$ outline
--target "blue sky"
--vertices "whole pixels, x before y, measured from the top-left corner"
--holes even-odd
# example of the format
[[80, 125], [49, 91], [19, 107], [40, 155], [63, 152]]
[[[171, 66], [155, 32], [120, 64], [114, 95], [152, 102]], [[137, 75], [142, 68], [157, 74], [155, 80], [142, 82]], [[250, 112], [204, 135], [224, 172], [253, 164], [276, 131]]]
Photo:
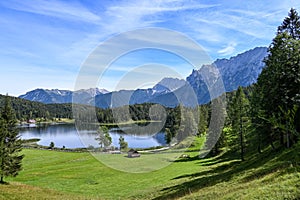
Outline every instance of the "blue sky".
[[[0, 30], [1, 34], [0, 41], [0, 61], [1, 70], [0, 77], [1, 85], [0, 90], [1, 94], [19, 95], [36, 88], [53, 88], [73, 90], [76, 78], [81, 67], [91, 52], [102, 42], [123, 32], [149, 27], [159, 27], [181, 32], [200, 44], [213, 61], [218, 58], [228, 58], [257, 46], [268, 46], [275, 35], [277, 27], [287, 15], [290, 8], [294, 7], [300, 11], [300, 2], [295, 0], [225, 0], [201, 0], [197, 1], [183, 0], [153, 0], [107, 1], [103, 0], [95, 1], [72, 0], [68, 1], [50, 0], [8, 0], [0, 2]], [[146, 50], [124, 56], [114, 63], [114, 70], [108, 70], [98, 87], [114, 90], [119, 78], [132, 67], [153, 62], [164, 65], [169, 65], [184, 78], [191, 72], [191, 66], [185, 65], [183, 61], [165, 52]]]

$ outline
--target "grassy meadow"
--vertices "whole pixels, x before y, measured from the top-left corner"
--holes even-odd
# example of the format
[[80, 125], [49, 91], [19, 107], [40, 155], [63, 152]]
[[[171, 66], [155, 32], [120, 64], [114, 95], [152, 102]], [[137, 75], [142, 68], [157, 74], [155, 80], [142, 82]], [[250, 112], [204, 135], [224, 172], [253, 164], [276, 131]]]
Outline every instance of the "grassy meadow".
[[[181, 158], [161, 169], [146, 173], [131, 173], [119, 171], [108, 167], [98, 161], [95, 157], [88, 153], [62, 152], [46, 150], [23, 149], [25, 156], [23, 163], [23, 169], [16, 178], [7, 178], [8, 183], [0, 186], [0, 199], [300, 199], [300, 193], [300, 145], [295, 145], [293, 148], [276, 152], [266, 149], [264, 153], [248, 155], [245, 162], [240, 161], [238, 153], [226, 153], [216, 157], [203, 159], [199, 159], [197, 147], [191, 148], [187, 153], [191, 158]], [[146, 160], [152, 154], [143, 154], [140, 158], [129, 159], [128, 162], [141, 162], [142, 159]], [[120, 160], [124, 158], [124, 154], [118, 155]]]

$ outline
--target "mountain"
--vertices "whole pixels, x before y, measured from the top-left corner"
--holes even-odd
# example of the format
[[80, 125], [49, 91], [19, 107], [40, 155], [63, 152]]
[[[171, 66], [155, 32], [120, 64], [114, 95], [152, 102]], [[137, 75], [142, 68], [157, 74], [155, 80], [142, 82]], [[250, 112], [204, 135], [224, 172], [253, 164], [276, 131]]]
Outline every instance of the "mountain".
[[[193, 70], [191, 74], [184, 81], [176, 78], [164, 78], [152, 88], [132, 90], [123, 90], [110, 92], [96, 88], [80, 90], [74, 92], [66, 90], [53, 90], [37, 89], [20, 96], [20, 98], [46, 103], [71, 103], [73, 98], [73, 102], [78, 103], [92, 105], [103, 108], [113, 107], [117, 107], [130, 104], [153, 103], [157, 103], [165, 106], [172, 107], [176, 106], [180, 103], [187, 106], [192, 106], [196, 104], [204, 104], [209, 102], [212, 94], [213, 99], [225, 91], [228, 92], [235, 90], [240, 86], [248, 86], [255, 83], [264, 66], [264, 59], [268, 53], [266, 47], [257, 47], [255, 48], [228, 59], [218, 59], [211, 64], [201, 66], [198, 70]], [[210, 94], [208, 88], [207, 84], [213, 88], [222, 88], [221, 85], [224, 84], [224, 90], [216, 90], [216, 92]]]
[[94, 88], [78, 90], [74, 92], [67, 90], [62, 90], [54, 89], [50, 90], [46, 89], [36, 89], [25, 94], [18, 97], [25, 99], [44, 103], [48, 104], [53, 103], [78, 103], [91, 105], [95, 105], [102, 108], [115, 107], [130, 104], [139, 104], [152, 101], [150, 100], [162, 94], [169, 93], [181, 87], [186, 84], [185, 80], [174, 78], [164, 78], [152, 88], [146, 89], [128, 90], [124, 90], [109, 92], [107, 90], [103, 89]]
[[262, 70], [265, 65], [263, 61], [266, 56], [267, 56], [268, 52], [266, 47], [257, 47], [253, 49], [245, 52], [229, 59], [219, 59], [214, 62], [214, 64], [220, 71], [225, 87], [226, 91], [230, 91], [235, 90], [240, 86], [248, 86], [256, 82], [258, 77]]
[[[152, 88], [164, 88], [159, 84], [163, 83], [162, 85], [166, 84], [173, 90], [163, 92], [150, 98], [145, 98], [143, 102], [156, 103], [169, 107], [173, 107], [182, 104], [186, 106], [193, 106], [197, 104], [203, 104], [208, 103], [211, 99], [221, 95], [224, 91], [229, 92], [236, 90], [240, 86], [248, 86], [255, 83], [264, 66], [265, 66], [263, 61], [268, 53], [266, 47], [258, 47], [240, 54], [229, 59], [219, 59], [208, 65], [204, 65], [198, 70], [193, 70], [191, 74], [186, 79], [186, 81], [182, 80], [174, 84], [172, 80], [165, 79]], [[209, 93], [207, 83], [214, 92]]]
[[[92, 104], [98, 107], [104, 108], [113, 107], [117, 107], [130, 104], [130, 105], [134, 104], [151, 103], [160, 103], [155, 100], [157, 97], [168, 94], [172, 94], [173, 92], [174, 91], [180, 88], [186, 84], [186, 81], [182, 79], [174, 78], [164, 78], [152, 88], [145, 89], [129, 90], [125, 90], [115, 91], [110, 93], [97, 95], [94, 100], [94, 104]], [[166, 105], [164, 104], [162, 103], [162, 105]]]
[[267, 56], [268, 52], [266, 47], [258, 47], [233, 57], [229, 59], [219, 59], [210, 65], [203, 65], [199, 70], [195, 70], [188, 76], [186, 80], [191, 86], [194, 90], [197, 96], [199, 104], [203, 104], [210, 101], [210, 97], [207, 86], [205, 80], [209, 82], [211, 86], [218, 82], [217, 77], [222, 78], [223, 85], [226, 92], [229, 92], [235, 90], [240, 86], [248, 86], [255, 83], [264, 66], [263, 60]]
[[164, 78], [152, 88], [153, 94], [156, 93], [163, 94], [161, 93], [166, 93], [174, 91], [183, 86], [186, 84], [185, 80], [176, 78]]
[[72, 92], [67, 90], [62, 90], [54, 89], [50, 90], [46, 89], [35, 89], [35, 90], [28, 92], [24, 95], [18, 96], [21, 98], [33, 101], [35, 101], [49, 104], [50, 103], [67, 103], [71, 101], [72, 99]]
[[82, 89], [74, 92], [72, 91], [67, 90], [51, 89], [52, 90], [46, 89], [37, 89], [30, 91], [23, 95], [20, 95], [19, 98], [26, 99], [32, 101], [40, 102], [48, 104], [53, 103], [72, 103], [73, 96], [74, 98], [74, 102], [79, 103], [85, 103], [86, 100], [91, 98], [97, 95], [102, 94], [108, 93], [108, 91], [104, 89], [92, 88], [89, 89]]

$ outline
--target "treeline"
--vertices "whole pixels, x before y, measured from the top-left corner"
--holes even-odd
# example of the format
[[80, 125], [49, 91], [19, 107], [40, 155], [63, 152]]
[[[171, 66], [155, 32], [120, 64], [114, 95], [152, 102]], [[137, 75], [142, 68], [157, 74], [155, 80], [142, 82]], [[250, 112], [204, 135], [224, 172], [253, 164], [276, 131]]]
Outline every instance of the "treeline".
[[[104, 109], [86, 105], [70, 104], [72, 103], [64, 104], [46, 104], [8, 96], [9, 99], [15, 112], [16, 118], [21, 121], [26, 121], [30, 119], [41, 119], [50, 120], [54, 118], [67, 118], [71, 119], [74, 118], [80, 122], [113, 124], [115, 123], [133, 121], [138, 121], [145, 122], [145, 124], [155, 121], [159, 122], [163, 120], [162, 117], [165, 116], [165, 123], [163, 128], [167, 128], [169, 133], [168, 138], [175, 137], [181, 125], [185, 123], [190, 123], [191, 120], [193, 125], [187, 125], [184, 132], [194, 132], [195, 128], [198, 124], [196, 120], [200, 118], [199, 129], [199, 134], [204, 134], [208, 121], [208, 110], [209, 106], [199, 106], [199, 110], [201, 110], [201, 116], [195, 116], [197, 109], [191, 109], [178, 106], [174, 108], [170, 108], [156, 105], [151, 103], [138, 104], [109, 109]], [[6, 95], [0, 95], [0, 109], [4, 107]]]
[[[16, 118], [19, 120], [24, 121], [31, 119], [44, 118], [44, 119], [61, 118], [72, 118], [72, 104], [45, 104], [38, 102], [31, 101], [15, 97], [9, 97], [12, 104], [12, 106], [15, 111]], [[0, 95], [0, 108], [4, 108], [5, 97], [4, 95]]]
[[241, 160], [245, 160], [245, 154], [255, 147], [260, 154], [265, 147], [270, 147], [275, 151], [282, 148], [289, 148], [296, 144], [299, 140], [300, 126], [300, 35], [300, 18], [295, 9], [291, 9], [288, 16], [278, 28], [277, 34], [269, 48], [269, 53], [264, 61], [266, 65], [259, 77], [257, 83], [247, 88], [240, 88], [233, 93], [227, 95], [228, 105], [226, 113], [226, 119], [225, 126], [217, 143], [212, 150], [210, 154], [215, 155], [226, 149], [240, 152]]
[[[145, 126], [150, 123], [163, 123], [163, 131], [167, 131], [167, 144], [175, 137], [184, 137], [179, 134], [190, 135], [204, 135], [206, 131], [208, 123], [209, 117], [209, 105], [202, 105], [195, 108], [190, 108], [184, 107], [180, 105], [176, 107], [172, 108], [166, 107], [159, 105], [151, 103], [145, 103], [143, 104], [138, 104], [119, 107], [117, 108], [105, 109], [90, 107], [89, 109], [85, 109], [84, 105], [78, 105], [73, 108], [75, 119], [79, 122], [86, 123], [97, 122], [107, 124], [125, 123], [130, 121], [143, 122]], [[96, 108], [96, 118], [95, 120], [95, 110]]]
[[[71, 103], [65, 104], [46, 104], [27, 100], [15, 97], [8, 96], [14, 110], [17, 119], [23, 121], [40, 118], [51, 120], [53, 118], [74, 118], [79, 120], [83, 122], [93, 122], [90, 116], [96, 116], [96, 122], [103, 123], [113, 123], [133, 121], [143, 121], [147, 122], [154, 121], [159, 121], [163, 120], [161, 116], [166, 116], [166, 128], [170, 129], [174, 134], [182, 122], [181, 120], [182, 110], [188, 110], [188, 108], [184, 108], [180, 106], [174, 108], [162, 107], [164, 106], [157, 107], [157, 105], [150, 103], [139, 104], [124, 106], [118, 108], [108, 109], [104, 109], [86, 105], [72, 105]], [[6, 96], [4, 95], [0, 95], [0, 109], [4, 107], [4, 104]], [[207, 120], [203, 120], [206, 122], [200, 124], [207, 124]], [[202, 126], [202, 132], [204, 132], [204, 128]]]

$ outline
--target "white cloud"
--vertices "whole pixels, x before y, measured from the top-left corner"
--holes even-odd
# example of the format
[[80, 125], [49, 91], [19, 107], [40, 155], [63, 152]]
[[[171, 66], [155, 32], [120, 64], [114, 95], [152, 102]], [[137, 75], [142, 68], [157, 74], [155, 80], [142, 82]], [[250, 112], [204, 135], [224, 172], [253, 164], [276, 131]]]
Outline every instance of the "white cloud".
[[205, 25], [209, 26], [216, 25], [216, 31], [221, 28], [226, 29], [230, 29], [253, 37], [258, 38], [264, 39], [269, 38], [270, 33], [274, 32], [273, 27], [258, 20], [240, 16], [232, 15], [224, 13], [212, 13], [212, 15], [210, 16], [197, 16], [195, 20], [195, 22], [207, 24]]
[[110, 20], [108, 23], [103, 21], [103, 27], [107, 30], [114, 33], [121, 32], [143, 27], [152, 26], [156, 23], [166, 21], [171, 19], [163, 17], [163, 13], [168, 12], [180, 12], [190, 10], [195, 10], [220, 6], [220, 4], [202, 4], [198, 2], [194, 2], [181, 0], [171, 0], [167, 1], [163, 0], [146, 0], [142, 1], [139, 0], [135, 1], [122, 1], [124, 2], [117, 5], [113, 5], [107, 8], [105, 18]]
[[23, 0], [21, 1], [15, 1], [14, 3], [10, 1], [6, 1], [2, 2], [2, 5], [15, 10], [33, 13], [38, 14], [66, 19], [71, 20], [76, 20], [83, 21], [91, 23], [99, 23], [99, 22], [101, 18], [87, 9], [83, 6], [77, 3], [75, 4], [67, 3], [59, 1], [50, 1], [42, 0], [31, 2], [33, 1], [27, 0]]
[[218, 51], [218, 53], [222, 55], [223, 56], [227, 56], [233, 54], [235, 52], [235, 48], [237, 44], [234, 42], [229, 43], [225, 48], [224, 48]]
[[222, 4], [210, 4], [212, 5], [206, 4], [198, 4], [200, 3], [194, 4], [184, 4], [185, 1], [168, 1], [170, 2], [164, 1], [155, 1], [151, 0], [153, 1], [138, 1], [131, 5], [119, 6], [113, 6], [108, 9], [112, 12], [117, 12], [126, 10], [126, 12], [136, 11], [135, 12], [136, 14], [138, 10], [138, 13], [145, 13], [145, 15], [154, 14], [160, 12], [170, 12], [188, 10], [194, 10], [219, 6]]

